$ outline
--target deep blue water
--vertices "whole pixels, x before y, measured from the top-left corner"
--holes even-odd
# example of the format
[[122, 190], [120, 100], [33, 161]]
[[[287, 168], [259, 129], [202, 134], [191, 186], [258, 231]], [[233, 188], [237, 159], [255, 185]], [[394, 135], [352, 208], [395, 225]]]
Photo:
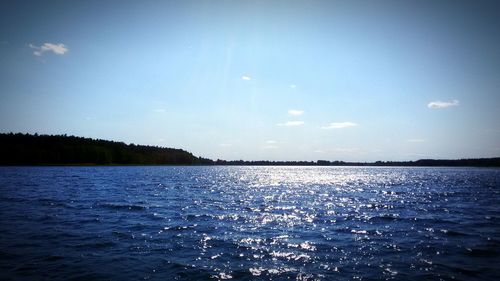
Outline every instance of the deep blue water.
[[0, 167], [0, 280], [205, 280], [209, 279], [268, 280], [500, 280], [500, 169], [457, 168], [257, 167]]

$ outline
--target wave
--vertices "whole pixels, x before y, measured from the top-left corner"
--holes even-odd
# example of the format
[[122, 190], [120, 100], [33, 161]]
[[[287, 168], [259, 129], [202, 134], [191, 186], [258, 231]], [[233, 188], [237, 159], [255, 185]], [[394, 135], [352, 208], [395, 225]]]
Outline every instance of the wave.
[[98, 204], [99, 207], [112, 210], [134, 211], [143, 211], [147, 209], [148, 209], [148, 207], [143, 205], [131, 204], [126, 204], [106, 203], [101, 203], [103, 204]]

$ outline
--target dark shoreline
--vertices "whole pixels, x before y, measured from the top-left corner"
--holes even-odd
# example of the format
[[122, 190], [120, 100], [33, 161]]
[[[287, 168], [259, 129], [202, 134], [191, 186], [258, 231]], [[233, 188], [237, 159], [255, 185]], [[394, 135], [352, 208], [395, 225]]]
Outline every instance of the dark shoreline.
[[386, 161], [364, 162], [353, 162], [321, 160], [313, 161], [270, 161], [264, 160], [254, 161], [234, 160], [230, 161], [218, 159], [214, 160], [195, 156], [190, 152], [180, 149], [141, 145], [127, 144], [120, 142], [63, 135], [47, 135], [11, 133], [7, 134], [0, 134], [0, 166], [153, 166], [157, 165], [172, 166], [277, 166], [331, 166], [340, 167], [349, 166], [364, 167], [368, 166], [373, 167], [500, 167], [500, 157], [468, 159], [422, 159], [414, 161]]
[[368, 164], [364, 165], [269, 165], [247, 164], [234, 164], [229, 165], [207, 164], [188, 165], [184, 164], [39, 164], [35, 165], [31, 164], [17, 164], [13, 165], [0, 165], [0, 167], [346, 167], [357, 168], [355, 167], [378, 168], [427, 168], [500, 168], [500, 166], [492, 166], [454, 165], [456, 166], [450, 165], [401, 165], [372, 165]]

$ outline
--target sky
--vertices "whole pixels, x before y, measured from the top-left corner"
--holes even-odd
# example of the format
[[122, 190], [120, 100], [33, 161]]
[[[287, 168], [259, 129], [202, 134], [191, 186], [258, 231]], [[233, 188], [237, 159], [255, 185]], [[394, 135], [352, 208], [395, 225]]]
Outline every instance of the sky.
[[413, 160], [425, 158], [451, 158], [500, 157], [500, 1], [204, 1], [18, 1], [2, 0], [0, 4], [0, 132], [12, 132], [73, 135], [165, 147], [181, 148], [206, 158], [233, 160], [339, 160], [348, 161]]

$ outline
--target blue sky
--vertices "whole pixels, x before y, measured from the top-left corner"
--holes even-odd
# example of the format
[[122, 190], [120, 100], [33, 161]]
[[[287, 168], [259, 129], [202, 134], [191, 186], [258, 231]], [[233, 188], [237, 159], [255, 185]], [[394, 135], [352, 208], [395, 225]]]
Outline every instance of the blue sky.
[[73, 135], [185, 149], [197, 155], [214, 159], [325, 160], [365, 161], [382, 160], [411, 160], [424, 158], [500, 157], [500, 5], [494, 1], [95, 1], [0, 1], [0, 131]]

